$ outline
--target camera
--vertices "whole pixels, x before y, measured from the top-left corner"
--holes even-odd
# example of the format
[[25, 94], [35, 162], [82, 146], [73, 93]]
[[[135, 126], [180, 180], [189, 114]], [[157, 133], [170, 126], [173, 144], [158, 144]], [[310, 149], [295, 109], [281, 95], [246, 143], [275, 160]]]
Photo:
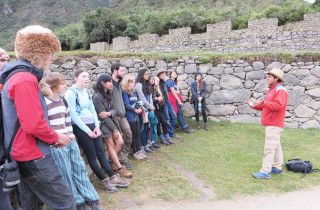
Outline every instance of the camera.
[[140, 107], [143, 111], [147, 112], [148, 110], [144, 105], [143, 101], [137, 101], [135, 104], [134, 108], [136, 109], [140, 109]]

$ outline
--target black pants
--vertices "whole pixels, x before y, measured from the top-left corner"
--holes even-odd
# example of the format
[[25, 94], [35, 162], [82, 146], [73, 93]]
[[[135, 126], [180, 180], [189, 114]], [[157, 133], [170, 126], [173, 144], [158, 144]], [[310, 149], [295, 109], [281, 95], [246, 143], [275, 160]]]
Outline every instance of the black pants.
[[[105, 179], [106, 177], [104, 173], [104, 170], [110, 177], [114, 175], [114, 173], [111, 168], [110, 164], [107, 158], [106, 159], [105, 151], [102, 139], [100, 137], [93, 139], [91, 138], [83, 131], [76, 125], [73, 125], [73, 130], [76, 137], [88, 160], [90, 167], [96, 176], [101, 180]], [[95, 128], [95, 124], [89, 124], [88, 127], [92, 130]], [[98, 164], [97, 160], [98, 158], [99, 162]]]
[[[160, 110], [155, 110], [155, 114], [159, 122], [157, 125], [157, 133], [159, 137], [162, 133], [164, 135], [168, 133], [168, 129], [167, 122], [163, 113], [160, 108]], [[162, 130], [161, 132], [161, 128], [162, 126]]]
[[137, 120], [133, 122], [129, 122], [132, 133], [132, 142], [131, 144], [132, 152], [135, 153], [141, 149], [141, 145], [140, 124], [139, 120]]
[[[206, 104], [205, 100], [202, 100], [201, 103], [201, 110], [203, 118], [203, 120], [206, 124], [207, 122], [207, 117]], [[199, 117], [200, 113], [198, 107], [198, 102], [196, 101], [194, 102], [193, 102], [195, 113], [196, 121], [199, 122]]]

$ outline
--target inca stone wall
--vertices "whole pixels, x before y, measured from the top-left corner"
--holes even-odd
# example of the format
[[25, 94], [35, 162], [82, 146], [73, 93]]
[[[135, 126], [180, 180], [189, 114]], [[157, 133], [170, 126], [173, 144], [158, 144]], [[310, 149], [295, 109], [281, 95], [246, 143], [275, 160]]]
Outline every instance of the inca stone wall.
[[[149, 68], [154, 74], [158, 69], [175, 70], [178, 72], [178, 85], [185, 95], [194, 77], [194, 73], [201, 72], [208, 86], [208, 96], [207, 103], [210, 110], [210, 117], [212, 120], [237, 122], [260, 123], [260, 113], [251, 108], [243, 102], [248, 99], [262, 99], [263, 95], [268, 89], [265, 82], [265, 71], [273, 67], [281, 67], [285, 73], [285, 86], [288, 90], [289, 98], [289, 102], [286, 117], [286, 125], [290, 127], [301, 127], [303, 128], [320, 127], [320, 89], [319, 85], [320, 81], [320, 62], [313, 62], [281, 63], [277, 62], [265, 63], [257, 61], [251, 63], [244, 60], [229, 60], [226, 62], [215, 65], [211, 63], [203, 63], [197, 58], [182, 58], [168, 62], [159, 60], [123, 59], [89, 58], [70, 58], [63, 59], [66, 61], [58, 61], [50, 67], [54, 71], [58, 71], [64, 74], [68, 78], [68, 82], [72, 83], [73, 73], [74, 69], [84, 69], [88, 71], [92, 77], [93, 84], [95, 82], [98, 75], [102, 73], [110, 73], [110, 67], [112, 62], [119, 61], [127, 68], [127, 73], [131, 73], [136, 75], [139, 70], [144, 67]], [[192, 115], [193, 110], [190, 104], [186, 103], [185, 107], [187, 115]]]
[[286, 51], [302, 51], [300, 50], [316, 51], [320, 50], [320, 13], [306, 14], [303, 21], [296, 22], [287, 24], [282, 26], [278, 26], [278, 18], [253, 20], [248, 22], [248, 28], [239, 30], [231, 30], [231, 21], [227, 21], [214, 24], [207, 24], [207, 33], [197, 34], [191, 34], [191, 27], [173, 29], [169, 30], [169, 34], [164, 35], [160, 37], [158, 34], [148, 34], [140, 35], [138, 40], [131, 41], [128, 37], [118, 37], [113, 39], [112, 46], [105, 43], [92, 43], [89, 48], [93, 51], [106, 51], [110, 50], [117, 51], [142, 52], [160, 52], [183, 51], [207, 51], [223, 53], [234, 52], [263, 52]]

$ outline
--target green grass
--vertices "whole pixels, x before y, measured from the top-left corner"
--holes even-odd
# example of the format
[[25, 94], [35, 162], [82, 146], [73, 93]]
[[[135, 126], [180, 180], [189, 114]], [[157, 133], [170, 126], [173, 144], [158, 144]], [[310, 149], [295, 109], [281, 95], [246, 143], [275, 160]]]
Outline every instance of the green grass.
[[[319, 185], [320, 179], [320, 174], [311, 174], [301, 179], [301, 174], [288, 172], [285, 169], [283, 176], [273, 176], [271, 180], [256, 180], [250, 175], [260, 169], [263, 155], [264, 137], [264, 130], [260, 125], [247, 124], [215, 123], [210, 122], [210, 132], [198, 131], [193, 135], [182, 135], [184, 141], [178, 146], [163, 151], [173, 160], [183, 165], [190, 170], [194, 171], [198, 177], [211, 186], [219, 198], [231, 198], [236, 195], [243, 194], [254, 194], [268, 192], [272, 192], [279, 193], [292, 191], [311, 186]], [[282, 138], [282, 144], [285, 160], [298, 157], [312, 161], [315, 167], [320, 167], [320, 159], [318, 158], [320, 150], [320, 132], [317, 130], [285, 129]]]
[[133, 170], [134, 178], [130, 179], [130, 185], [128, 189], [122, 189], [118, 192], [113, 194], [107, 193], [100, 188], [100, 184], [96, 177], [92, 177], [93, 182], [100, 195], [100, 200], [104, 208], [112, 209], [116, 208], [122, 208], [130, 206], [138, 206], [146, 204], [150, 202], [158, 200], [176, 202], [174, 201], [191, 200], [196, 200], [200, 198], [201, 193], [191, 185], [188, 180], [173, 168], [171, 162], [165, 157], [163, 153], [158, 153], [153, 155], [148, 161], [139, 162], [133, 161], [135, 165], [135, 169]]

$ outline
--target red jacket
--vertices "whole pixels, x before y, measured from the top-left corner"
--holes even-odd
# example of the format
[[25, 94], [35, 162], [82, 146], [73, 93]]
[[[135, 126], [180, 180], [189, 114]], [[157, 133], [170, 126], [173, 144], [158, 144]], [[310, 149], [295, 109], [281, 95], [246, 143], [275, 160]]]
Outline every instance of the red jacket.
[[17, 113], [18, 118], [21, 126], [16, 135], [14, 141], [11, 154], [13, 159], [20, 162], [34, 160], [43, 157], [43, 154], [37, 145], [37, 138], [48, 144], [54, 144], [58, 138], [57, 134], [54, 130], [50, 128], [48, 123], [45, 118], [43, 109], [41, 105], [39, 94], [39, 87], [37, 79], [35, 76], [28, 72], [19, 72], [12, 76], [8, 81], [8, 93], [9, 97], [13, 100]]
[[253, 108], [257, 110], [262, 110], [261, 121], [262, 125], [265, 126], [271, 126], [284, 127], [284, 121], [285, 117], [288, 98], [288, 94], [286, 89], [282, 86], [283, 85], [278, 83], [276, 84], [269, 86], [269, 90], [266, 94], [264, 100], [254, 107]]

